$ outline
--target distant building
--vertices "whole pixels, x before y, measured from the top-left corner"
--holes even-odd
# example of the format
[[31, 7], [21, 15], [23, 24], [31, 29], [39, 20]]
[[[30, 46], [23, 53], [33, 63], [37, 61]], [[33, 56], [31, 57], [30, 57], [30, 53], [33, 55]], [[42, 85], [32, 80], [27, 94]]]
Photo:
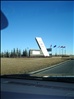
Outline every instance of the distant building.
[[29, 52], [29, 56], [32, 57], [48, 57], [52, 55], [53, 54], [49, 52], [52, 52], [52, 48], [46, 48], [44, 43], [41, 37], [36, 37], [35, 39], [39, 48], [39, 50], [35, 49], [30, 49]]
[[30, 49], [29, 52], [29, 56], [32, 57], [40, 57], [44, 56], [43, 52], [40, 50], [34, 49]]
[[[29, 52], [29, 56], [32, 57], [44, 57], [44, 55], [42, 51], [43, 50], [34, 49], [30, 49]], [[52, 50], [51, 49], [47, 52], [51, 52]], [[52, 54], [53, 53], [49, 53], [50, 57]]]

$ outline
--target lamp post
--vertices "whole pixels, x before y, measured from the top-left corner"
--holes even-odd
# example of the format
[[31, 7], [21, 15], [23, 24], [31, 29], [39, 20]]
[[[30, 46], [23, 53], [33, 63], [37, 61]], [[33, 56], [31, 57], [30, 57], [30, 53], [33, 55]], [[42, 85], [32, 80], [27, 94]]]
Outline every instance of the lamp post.
[[29, 58], [29, 47], [27, 47], [27, 55]]

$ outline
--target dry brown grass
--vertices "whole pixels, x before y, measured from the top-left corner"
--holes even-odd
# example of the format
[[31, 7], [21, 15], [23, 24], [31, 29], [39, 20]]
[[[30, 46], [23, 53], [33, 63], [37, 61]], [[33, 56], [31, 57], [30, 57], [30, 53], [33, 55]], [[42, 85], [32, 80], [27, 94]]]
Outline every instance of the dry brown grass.
[[1, 75], [6, 74], [14, 74], [23, 73], [27, 73], [37, 70], [47, 67], [51, 66], [52, 65], [60, 62], [66, 60], [62, 58], [1, 58]]

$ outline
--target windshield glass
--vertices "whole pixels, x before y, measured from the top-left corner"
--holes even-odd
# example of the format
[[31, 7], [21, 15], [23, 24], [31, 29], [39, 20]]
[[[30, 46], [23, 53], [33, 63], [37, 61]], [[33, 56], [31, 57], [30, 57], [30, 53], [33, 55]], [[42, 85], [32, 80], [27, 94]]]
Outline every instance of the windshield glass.
[[[1, 51], [0, 55], [1, 59], [1, 75], [20, 74], [29, 74], [33, 76], [47, 77], [58, 76], [70, 76], [68, 77], [74, 76], [74, 49], [73, 42], [74, 44], [73, 38], [74, 30], [73, 26], [74, 22], [74, 2], [72, 1], [1, 1], [1, 13], [4, 13], [2, 14], [1, 15]], [[6, 17], [6, 21], [3, 19]], [[7, 26], [6, 24], [7, 21]]]

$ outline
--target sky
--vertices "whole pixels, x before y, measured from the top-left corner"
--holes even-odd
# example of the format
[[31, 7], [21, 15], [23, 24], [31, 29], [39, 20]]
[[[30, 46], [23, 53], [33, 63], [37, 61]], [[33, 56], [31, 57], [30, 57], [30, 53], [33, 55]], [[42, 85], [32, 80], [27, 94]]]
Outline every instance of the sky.
[[[59, 53], [59, 49], [58, 46], [65, 46], [67, 47], [63, 50], [65, 51], [66, 49], [66, 53], [69, 54], [74, 54], [74, 48], [73, 43], [74, 43], [73, 39], [74, 35], [74, 25], [73, 27], [74, 21], [74, 2], [72, 1], [2, 1], [1, 4], [1, 10], [7, 18], [8, 20], [8, 27], [2, 30], [1, 31], [1, 51], [3, 52], [9, 50], [7, 51], [11, 51], [14, 48], [18, 48], [22, 50], [25, 49], [39, 49], [39, 48], [35, 40], [35, 37], [41, 37], [47, 49], [48, 48], [52, 45], [52, 51], [54, 54], [56, 49], [58, 54]], [[56, 48], [53, 48], [54, 45], [56, 45]], [[60, 51], [62, 51], [61, 48]]]

